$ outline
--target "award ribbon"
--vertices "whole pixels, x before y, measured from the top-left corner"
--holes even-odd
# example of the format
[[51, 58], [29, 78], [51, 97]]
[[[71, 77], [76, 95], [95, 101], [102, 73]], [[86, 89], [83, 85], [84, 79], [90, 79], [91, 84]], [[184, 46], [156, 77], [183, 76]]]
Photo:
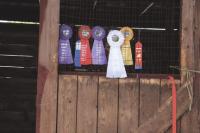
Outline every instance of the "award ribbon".
[[139, 41], [138, 41], [135, 46], [135, 69], [138, 70], [142, 69], [142, 57], [143, 59], [142, 54], [142, 43]]
[[124, 64], [122, 55], [120, 47], [121, 47], [121, 46], [124, 42], [124, 36], [121, 31], [116, 30], [112, 30], [114, 31], [110, 31], [108, 35], [107, 40], [110, 46], [110, 50], [108, 62], [107, 71], [106, 77], [109, 78], [123, 78], [127, 77], [127, 76]]
[[81, 67], [80, 60], [80, 55], [81, 47], [81, 43], [79, 39], [76, 43], [75, 49], [75, 53], [74, 62], [75, 67]]
[[133, 30], [131, 28], [127, 27], [123, 27], [120, 31], [124, 34], [125, 39], [124, 43], [121, 48], [123, 58], [125, 66], [126, 65], [133, 65], [132, 51], [131, 49], [130, 40], [133, 39], [134, 35]]
[[89, 40], [91, 36], [91, 30], [89, 26], [81, 26], [79, 30], [79, 36], [81, 41], [81, 45], [80, 58], [80, 64], [83, 65], [90, 65], [91, 63], [91, 52], [90, 47]]
[[105, 36], [105, 34], [106, 34], [104, 29], [102, 27], [98, 26], [97, 26], [93, 28], [92, 32], [92, 36], [94, 39], [94, 41], [92, 51], [92, 64], [97, 65], [102, 65], [107, 64], [107, 60], [105, 52], [105, 47], [104, 49], [103, 41], [102, 41]]
[[69, 39], [71, 38], [73, 33], [72, 32], [72, 28], [70, 26], [63, 24], [62, 26], [61, 24], [60, 31], [59, 47], [59, 64], [73, 64], [73, 60], [71, 50], [70, 43]]

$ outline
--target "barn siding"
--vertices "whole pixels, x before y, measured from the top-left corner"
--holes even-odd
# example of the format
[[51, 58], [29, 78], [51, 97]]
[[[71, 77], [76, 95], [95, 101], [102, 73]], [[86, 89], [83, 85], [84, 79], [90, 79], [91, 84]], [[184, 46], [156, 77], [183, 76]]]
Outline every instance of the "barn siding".
[[[194, 84], [193, 88], [194, 92], [193, 106], [191, 112], [190, 112], [183, 116], [183, 118], [181, 122], [182, 129], [182, 133], [189, 133], [187, 132], [194, 133], [199, 133], [200, 131], [200, 94], [200, 74], [196, 73], [194, 79]], [[196, 70], [200, 70], [200, 11], [200, 0], [196, 0], [194, 1], [193, 2], [194, 9], [193, 18], [194, 20], [193, 25], [193, 29], [192, 31], [194, 35], [192, 39], [193, 39], [194, 49], [194, 58], [195, 56], [194, 69]], [[192, 18], [192, 16], [189, 17]]]
[[[117, 79], [107, 79], [104, 77], [102, 77], [80, 76], [77, 75], [77, 85], [75, 95], [76, 93], [76, 122], [71, 126], [73, 131], [80, 132], [80, 131], [87, 132], [112, 133], [116, 133], [122, 130], [125, 130], [121, 124], [122, 117], [121, 112], [122, 112], [121, 108], [123, 104], [121, 100], [123, 92], [121, 92], [129, 87], [121, 88], [125, 83], [120, 85], [120, 81]], [[162, 104], [165, 98], [169, 96], [169, 92], [165, 92], [160, 89], [163, 87], [162, 80], [164, 79], [139, 79], [138, 102], [138, 116], [137, 122], [132, 122], [133, 124], [137, 123], [139, 127], [139, 132], [156, 131], [160, 131], [164, 132], [163, 129], [167, 129], [170, 125], [171, 118], [169, 113], [171, 109], [169, 103], [165, 106], [164, 110], [157, 110]], [[193, 38], [198, 44], [199, 38], [198, 34], [199, 30], [197, 26], [195, 34], [194, 36], [193, 29], [194, 28], [193, 21], [194, 17], [193, 10], [195, 0], [183, 0], [182, 2], [183, 6], [182, 15], [181, 53], [181, 67], [186, 68], [193, 69], [194, 63], [197, 63], [197, 69], [199, 69], [199, 63], [193, 60], [194, 54], [193, 56], [194, 51]], [[181, 119], [178, 125], [180, 127], [178, 132], [191, 132], [198, 133], [199, 128], [197, 123], [199, 122], [198, 113], [199, 110], [197, 106], [200, 103], [196, 101], [196, 104], [194, 104], [194, 113], [191, 112], [186, 118]], [[177, 113], [180, 118], [187, 108], [189, 103], [188, 98], [187, 90], [183, 89], [179, 89], [177, 94], [180, 94], [177, 99], [178, 105], [177, 104], [178, 109]], [[47, 124], [44, 119], [37, 122], [44, 122], [40, 124], [47, 127], [40, 130], [46, 132], [50, 131], [53, 132], [55, 128], [55, 124], [54, 123], [51, 128], [50, 124], [52, 123], [47, 120]], [[52, 114], [41, 114], [46, 111], [38, 113], [44, 117], [45, 117], [50, 116], [49, 120], [50, 119], [54, 120], [56, 113], [54, 106]], [[196, 75], [195, 82], [195, 91], [198, 95], [199, 89], [199, 80], [198, 75]], [[62, 111], [62, 107], [64, 108], [66, 106], [59, 107], [61, 105], [60, 100], [57, 104], [54, 100], [55, 106], [59, 108], [59, 111]], [[159, 119], [158, 120], [163, 124], [159, 126], [160, 122], [159, 124], [151, 119], [147, 120], [155, 114], [155, 120]], [[49, 8], [51, 4], [49, 6], [45, 2], [55, 2], [52, 0], [43, 0], [44, 4]], [[181, 75], [182, 77], [183, 85], [186, 80], [184, 71]], [[41, 21], [42, 22], [46, 22], [45, 15], [45, 11], [43, 15]], [[198, 45], [195, 45], [197, 49], [195, 54], [199, 56]], [[130, 130], [130, 132], [135, 132], [128, 126], [125, 131]], [[197, 120], [191, 125], [187, 124], [192, 120]], [[51, 9], [57, 11], [59, 5], [56, 4], [57, 6]], [[68, 120], [63, 119], [62, 122], [65, 125]], [[88, 116], [88, 111], [91, 111], [91, 116]], [[67, 74], [63, 78], [70, 78]], [[130, 94], [127, 98], [134, 98]], [[46, 92], [46, 98], [50, 100]], [[195, 96], [195, 100], [199, 100], [197, 96]], [[131, 107], [126, 107], [126, 110], [133, 110], [131, 109], [127, 109]], [[83, 108], [87, 111], [78, 110]], [[196, 13], [200, 7], [197, 6]], [[45, 23], [41, 23], [41, 28], [43, 28], [43, 24]], [[93, 86], [90, 88], [89, 83]], [[43, 11], [47, 9], [45, 6]], [[55, 37], [52, 41], [56, 41]], [[69, 130], [67, 126], [65, 130]], [[55, 93], [55, 96], [60, 96]], [[75, 109], [75, 104], [72, 108]], [[166, 123], [164, 118], [168, 121]], [[84, 128], [82, 125], [82, 124], [86, 126]], [[169, 128], [167, 132], [171, 131]], [[47, 30], [51, 29], [47, 27]], [[56, 87], [51, 89], [57, 89]], [[51, 129], [48, 129], [49, 125]], [[90, 93], [91, 88], [93, 89]], [[86, 127], [92, 127], [90, 128], [85, 128]], [[73, 116], [73, 121], [75, 121]], [[60, 127], [57, 125], [58, 129]], [[45, 56], [40, 57], [44, 58]], [[98, 79], [98, 82], [95, 80]], [[126, 115], [130, 112], [127, 112]], [[95, 109], [96, 103], [97, 105]]]
[[[123, 79], [107, 79], [101, 76], [92, 76], [70, 75], [60, 75], [59, 80], [58, 123], [58, 133], [68, 132], [73, 133], [77, 132], [88, 133], [93, 133], [98, 131], [100, 133], [123, 133], [125, 132], [130, 133], [134, 133], [139, 126], [152, 117], [159, 107], [159, 103], [161, 104], [165, 102], [171, 95], [171, 89], [166, 85], [167, 81], [166, 79], [137, 79], [133, 78]], [[178, 89], [180, 85], [180, 80], [176, 80]], [[180, 122], [178, 122], [178, 130], [180, 130]], [[168, 128], [168, 133], [170, 130]]]
[[39, 42], [38, 63], [37, 94], [36, 108], [37, 107], [36, 113], [37, 111], [36, 118], [36, 133], [55, 133], [57, 129], [56, 130], [57, 112], [57, 107], [58, 79], [58, 70], [57, 72], [58, 66], [58, 61], [57, 57], [58, 51], [59, 26], [59, 9], [60, 1], [58, 0], [41, 0], [40, 3], [40, 25], [39, 36], [40, 34]]

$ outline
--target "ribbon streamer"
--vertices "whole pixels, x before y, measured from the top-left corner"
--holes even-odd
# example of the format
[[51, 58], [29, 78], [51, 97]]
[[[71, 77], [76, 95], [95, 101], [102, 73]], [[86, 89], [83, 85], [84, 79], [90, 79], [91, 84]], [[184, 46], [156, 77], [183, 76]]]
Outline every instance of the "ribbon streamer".
[[120, 31], [124, 34], [125, 39], [124, 43], [121, 48], [122, 52], [122, 54], [125, 66], [126, 65], [133, 65], [132, 51], [131, 48], [130, 41], [134, 36], [133, 30], [131, 28], [127, 27], [123, 27]]
[[91, 36], [91, 30], [89, 26], [81, 26], [79, 30], [79, 35], [81, 42], [81, 46], [80, 57], [80, 61], [81, 65], [90, 65], [92, 61], [91, 60], [91, 52], [90, 47], [89, 40]]
[[99, 26], [95, 26], [97, 27], [94, 27], [92, 31], [92, 35], [94, 39], [94, 41], [92, 51], [92, 64], [97, 65], [102, 65], [107, 64], [107, 60], [105, 52], [105, 50], [102, 39], [104, 38], [106, 33], [105, 34], [105, 30], [101, 27]]
[[80, 60], [80, 55], [81, 47], [81, 43], [79, 39], [76, 43], [75, 52], [74, 63], [75, 67], [81, 67]]
[[73, 60], [71, 50], [70, 43], [69, 39], [71, 38], [73, 33], [72, 32], [72, 28], [70, 26], [63, 24], [62, 26], [61, 24], [60, 31], [59, 47], [59, 64], [73, 64]]
[[177, 129], [176, 125], [176, 121], [177, 113], [176, 115], [177, 108], [176, 104], [177, 102], [176, 101], [177, 99], [176, 96], [177, 98], [176, 93], [176, 86], [174, 77], [170, 76], [168, 77], [169, 79], [169, 83], [171, 83], [172, 87], [172, 133], [176, 133], [176, 127]]
[[142, 64], [143, 66], [142, 61], [142, 57], [143, 59], [142, 54], [142, 43], [139, 41], [138, 41], [135, 46], [135, 69], [138, 70], [142, 69]]
[[122, 33], [123, 32], [121, 32], [117, 30], [112, 30], [114, 31], [110, 31], [108, 35], [107, 40], [110, 46], [110, 50], [108, 62], [107, 71], [106, 77], [109, 78], [123, 78], [127, 77], [127, 74], [124, 66], [123, 59], [122, 55], [121, 50], [120, 48], [124, 41], [124, 37]]

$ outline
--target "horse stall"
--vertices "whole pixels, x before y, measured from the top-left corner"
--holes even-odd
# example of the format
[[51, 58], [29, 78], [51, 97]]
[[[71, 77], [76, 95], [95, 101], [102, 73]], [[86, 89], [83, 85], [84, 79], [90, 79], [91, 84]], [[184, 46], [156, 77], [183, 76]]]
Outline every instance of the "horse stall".
[[[200, 16], [199, 12], [200, 8], [200, 0], [153, 0], [129, 0], [125, 1], [121, 0], [95, 0], [91, 1], [87, 0], [40, 0], [40, 35], [39, 44], [37, 97], [36, 128], [36, 133], [166, 133], [171, 132], [176, 133], [200, 133], [199, 98], [200, 93], [199, 86], [200, 77], [199, 73], [200, 67], [200, 47]], [[126, 70], [127, 78], [123, 78], [116, 76], [109, 76], [107, 68], [110, 64], [110, 71], [116, 70], [118, 60], [111, 61], [111, 49], [106, 38], [111, 31], [118, 30], [126, 26], [133, 30], [132, 39], [130, 42], [132, 53], [129, 57], [132, 58], [133, 63], [129, 65], [124, 64]], [[102, 41], [107, 59], [107, 63], [95, 65], [91, 63], [92, 50], [94, 39], [89, 37], [84, 40], [80, 35], [80, 31], [83, 36], [91, 34], [83, 25], [87, 25], [92, 28], [98, 25], [102, 26], [105, 31], [105, 35]], [[86, 42], [85, 47], [89, 47], [85, 52], [91, 54], [84, 58], [90, 62], [87, 65], [82, 62], [81, 66], [75, 66], [76, 62], [81, 63], [83, 57], [77, 57], [81, 60], [76, 60], [76, 42], [80, 39], [81, 51], [84, 51], [82, 45]], [[71, 34], [67, 41], [69, 48], [62, 47], [62, 33]], [[136, 44], [141, 41], [142, 49], [142, 58], [138, 60]], [[72, 55], [67, 55], [60, 53], [60, 49], [68, 51]], [[62, 27], [67, 25], [70, 30], [62, 32]], [[62, 58], [71, 59], [71, 63], [67, 62], [62, 62]], [[121, 53], [115, 53], [114, 56], [118, 56]], [[86, 34], [81, 32], [82, 27]], [[79, 52], [80, 56], [84, 56]], [[137, 65], [140, 66], [139, 70]]]

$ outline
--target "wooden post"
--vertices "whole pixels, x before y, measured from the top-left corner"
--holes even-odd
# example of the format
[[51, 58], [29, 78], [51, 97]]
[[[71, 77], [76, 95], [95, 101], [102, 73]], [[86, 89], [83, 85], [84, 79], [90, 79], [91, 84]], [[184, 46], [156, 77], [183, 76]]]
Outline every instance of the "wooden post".
[[[193, 34], [194, 24], [193, 26], [194, 12], [193, 14], [194, 6], [194, 0], [182, 0], [181, 25], [181, 68], [186, 69], [194, 69], [194, 49]], [[186, 80], [186, 72], [182, 71], [181, 74], [181, 81], [183, 84]]]
[[40, 32], [39, 47], [38, 68], [38, 73], [37, 94], [37, 101], [36, 105], [37, 109], [36, 120], [36, 133], [56, 133], [57, 101], [57, 80], [58, 76], [57, 65], [57, 49], [58, 45], [59, 25], [59, 10], [60, 0], [41, 0], [40, 3]]
[[[184, 115], [182, 120], [181, 123], [182, 129], [182, 133], [189, 133], [187, 132], [194, 133], [199, 133], [200, 131], [199, 125], [200, 121], [200, 114], [199, 116], [200, 108], [200, 74], [195, 74], [193, 92], [194, 90], [194, 96], [192, 110], [188, 114]], [[200, 7], [200, 0], [195, 0], [195, 4], [193, 1], [194, 11], [194, 18], [193, 16], [194, 22], [194, 26], [193, 30], [194, 36], [193, 41], [194, 39], [194, 51], [195, 59], [194, 57], [195, 63], [195, 70], [200, 70], [200, 11], [199, 13]], [[186, 0], [188, 4], [190, 2]], [[192, 17], [191, 15], [190, 17]]]

